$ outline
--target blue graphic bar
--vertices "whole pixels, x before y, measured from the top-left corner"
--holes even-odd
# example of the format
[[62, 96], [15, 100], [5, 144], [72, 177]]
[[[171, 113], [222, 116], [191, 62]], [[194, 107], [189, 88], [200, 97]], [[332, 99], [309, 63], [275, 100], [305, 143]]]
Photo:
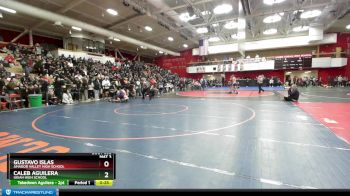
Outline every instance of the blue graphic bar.
[[2, 189], [2, 196], [39, 196], [43, 195], [48, 196], [58, 196], [58, 190], [56, 189], [48, 189], [38, 188], [30, 189], [12, 188], [14, 189], [9, 188], [7, 189]]

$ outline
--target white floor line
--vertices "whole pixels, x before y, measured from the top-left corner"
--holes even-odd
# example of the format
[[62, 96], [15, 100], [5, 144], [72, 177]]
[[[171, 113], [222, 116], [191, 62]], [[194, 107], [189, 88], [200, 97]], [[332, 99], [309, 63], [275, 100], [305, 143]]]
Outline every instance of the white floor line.
[[338, 129], [347, 130], [345, 128], [341, 127], [327, 127], [329, 128], [334, 129]]
[[224, 119], [233, 120], [236, 118], [220, 116], [207, 115], [203, 116], [205, 115], [191, 114], [176, 114], [176, 116], [189, 116], [202, 117], [206, 117], [215, 118]]
[[278, 113], [289, 112], [293, 112], [293, 114], [300, 113], [306, 113], [301, 111], [297, 111], [294, 109], [292, 110], [256, 110], [254, 111], [263, 112], [274, 112]]
[[268, 122], [277, 123], [292, 124], [300, 124], [311, 125], [320, 126], [324, 126], [323, 124], [317, 123], [312, 123], [302, 122], [298, 122], [282, 121], [266, 120], [258, 120], [261, 121]]
[[71, 119], [73, 117], [65, 116], [61, 116], [51, 115], [54, 116], [67, 119]]
[[92, 121], [104, 123], [109, 123], [109, 121], [98, 120], [94, 120]]
[[86, 146], [93, 147], [102, 147], [91, 143], [85, 143]]
[[342, 148], [336, 147], [326, 146], [311, 144], [300, 143], [296, 142], [282, 141], [266, 138], [259, 138], [260, 141], [265, 142], [281, 143], [293, 145], [302, 146], [317, 147], [319, 148], [332, 149], [346, 151], [350, 151], [350, 148]]
[[300, 93], [305, 96], [316, 97], [324, 98], [337, 99], [342, 99], [349, 100], [350, 98], [335, 97], [324, 96], [318, 95], [312, 95], [304, 93]]

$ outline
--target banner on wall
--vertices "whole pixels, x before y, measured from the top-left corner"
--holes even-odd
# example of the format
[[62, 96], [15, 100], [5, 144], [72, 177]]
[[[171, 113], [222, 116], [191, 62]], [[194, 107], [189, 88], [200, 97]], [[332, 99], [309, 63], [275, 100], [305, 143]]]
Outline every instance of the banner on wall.
[[312, 61], [312, 68], [331, 68], [342, 67], [347, 65], [347, 58], [336, 58], [326, 57], [323, 57], [319, 58], [313, 58]]
[[273, 59], [268, 61], [256, 62], [244, 63], [244, 61], [236, 61], [232, 63], [234, 64], [228, 64], [227, 66], [223, 64], [216, 65], [212, 65], [194, 66], [187, 67], [187, 73], [210, 73], [233, 72], [250, 71], [269, 70], [273, 70], [274, 68], [274, 63]]

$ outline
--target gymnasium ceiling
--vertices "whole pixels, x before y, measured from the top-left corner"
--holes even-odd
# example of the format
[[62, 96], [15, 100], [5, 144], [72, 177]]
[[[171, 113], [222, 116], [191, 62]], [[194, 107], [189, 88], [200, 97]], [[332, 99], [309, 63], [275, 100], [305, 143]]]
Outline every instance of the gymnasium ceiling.
[[[323, 25], [326, 32], [350, 32], [345, 27], [350, 24], [350, 0], [287, 0], [277, 3], [282, 0], [271, 0], [272, 5], [268, 5], [262, 0], [18, 0], [18, 1], [91, 24], [100, 27], [176, 52], [186, 50], [184, 43], [190, 48], [198, 47], [199, 39], [204, 38], [218, 37], [219, 41], [210, 43], [211, 45], [238, 42], [231, 35], [237, 34], [237, 28], [226, 29], [225, 24], [231, 21], [236, 24], [238, 18], [245, 19], [246, 24], [243, 30], [246, 35], [245, 41], [304, 35], [308, 35], [308, 31], [294, 32], [292, 28], [300, 26], [304, 28], [314, 23]], [[71, 25], [55, 25], [51, 21], [44, 22], [40, 19], [19, 12], [12, 14], [0, 10], [3, 16], [0, 20], [0, 26], [20, 30], [33, 28], [33, 32], [56, 37], [70, 37]], [[157, 51], [150, 49], [143, 49], [135, 45], [123, 41], [117, 42], [104, 37], [108, 46], [140, 53], [141, 55], [153, 57], [162, 55]], [[232, 5], [232, 10], [223, 14], [215, 14], [213, 9], [222, 4]], [[299, 17], [304, 13], [312, 10], [319, 10], [318, 16], [310, 18]], [[264, 19], [269, 16], [277, 16], [279, 22], [265, 23]], [[180, 19], [180, 15], [189, 12], [193, 20], [186, 21]], [[276, 35], [265, 35], [264, 31], [269, 29], [277, 29]], [[114, 16], [106, 12], [108, 8], [116, 10], [118, 14]], [[198, 28], [207, 28], [208, 32], [203, 34], [197, 33]], [[153, 31], [146, 31], [145, 26], [151, 27]], [[243, 6], [240, 12], [238, 6], [240, 1]], [[174, 41], [169, 41], [167, 37], [173, 37]]]

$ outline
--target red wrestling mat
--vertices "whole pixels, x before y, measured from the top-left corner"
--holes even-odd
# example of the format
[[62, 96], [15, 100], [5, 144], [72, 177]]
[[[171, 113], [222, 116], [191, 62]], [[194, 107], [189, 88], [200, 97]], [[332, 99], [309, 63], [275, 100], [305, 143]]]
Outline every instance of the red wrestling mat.
[[273, 92], [268, 92], [266, 91], [259, 94], [258, 91], [238, 91], [238, 94], [229, 94], [229, 92], [228, 91], [220, 90], [216, 91], [212, 90], [208, 91], [198, 91], [184, 92], [180, 92], [177, 94], [181, 96], [192, 97], [251, 97], [268, 96], [273, 95]]
[[303, 102], [295, 104], [326, 126], [339, 137], [340, 137], [348, 143], [350, 143], [350, 103], [312, 103]]

